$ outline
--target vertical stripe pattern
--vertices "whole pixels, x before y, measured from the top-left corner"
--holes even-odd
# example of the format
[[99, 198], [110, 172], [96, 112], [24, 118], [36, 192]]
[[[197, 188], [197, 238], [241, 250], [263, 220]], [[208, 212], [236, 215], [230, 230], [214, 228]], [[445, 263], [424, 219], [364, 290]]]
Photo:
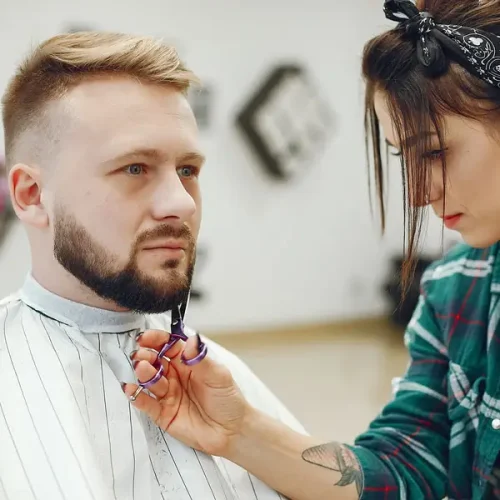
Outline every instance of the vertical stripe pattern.
[[[121, 381], [136, 381], [129, 355], [136, 345], [134, 336], [127, 331], [106, 331], [106, 324], [101, 331], [85, 332], [69, 320], [63, 322], [65, 311], [47, 309], [47, 304], [37, 305], [35, 299], [28, 305], [16, 296], [0, 304], [0, 375], [7, 390], [0, 393], [0, 500], [237, 500], [280, 500], [281, 496], [241, 468], [218, 457], [212, 457], [189, 448], [165, 433], [129, 404], [121, 388]], [[212, 354], [229, 367], [248, 398], [254, 405], [301, 431], [301, 427], [264, 385], [241, 361], [215, 344], [207, 340]], [[138, 318], [138, 327], [169, 329], [169, 315]]]

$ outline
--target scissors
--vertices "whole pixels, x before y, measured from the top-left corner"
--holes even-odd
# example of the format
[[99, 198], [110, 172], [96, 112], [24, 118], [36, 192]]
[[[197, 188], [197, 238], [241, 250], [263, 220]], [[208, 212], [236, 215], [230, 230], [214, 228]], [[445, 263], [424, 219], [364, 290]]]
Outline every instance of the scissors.
[[[171, 331], [169, 340], [161, 349], [158, 353], [157, 358], [153, 365], [157, 369], [157, 373], [150, 379], [144, 382], [139, 382], [138, 387], [134, 393], [130, 398], [131, 401], [135, 401], [137, 397], [144, 389], [148, 389], [159, 381], [164, 374], [164, 368], [161, 362], [162, 358], [170, 362], [170, 359], [164, 355], [180, 340], [187, 341], [188, 337], [184, 332], [184, 328], [183, 317], [185, 312], [186, 306], [178, 306], [172, 310], [171, 325]], [[193, 366], [199, 363], [206, 357], [208, 350], [206, 345], [200, 339], [199, 348], [199, 353], [193, 358], [189, 360], [185, 358], [184, 353], [181, 354], [181, 362], [188, 366]]]

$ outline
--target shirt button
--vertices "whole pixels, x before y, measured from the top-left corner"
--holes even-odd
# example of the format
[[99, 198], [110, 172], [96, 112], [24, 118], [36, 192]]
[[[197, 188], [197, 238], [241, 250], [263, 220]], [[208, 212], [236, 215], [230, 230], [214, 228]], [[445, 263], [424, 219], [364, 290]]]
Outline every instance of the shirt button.
[[494, 419], [492, 422], [492, 428], [495, 430], [500, 430], [500, 419]]

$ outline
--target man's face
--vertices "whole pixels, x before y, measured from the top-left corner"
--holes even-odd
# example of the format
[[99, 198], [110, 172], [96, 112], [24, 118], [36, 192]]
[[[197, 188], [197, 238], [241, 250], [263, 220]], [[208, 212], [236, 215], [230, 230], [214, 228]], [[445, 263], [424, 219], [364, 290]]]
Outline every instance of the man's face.
[[199, 150], [196, 121], [185, 98], [177, 89], [145, 84], [126, 77], [109, 77], [85, 81], [70, 92], [63, 102], [68, 124], [60, 139], [56, 163], [47, 170], [42, 199], [49, 213], [55, 257], [63, 267], [100, 296], [111, 300], [123, 308], [152, 313], [165, 311], [185, 300], [190, 287], [195, 260], [195, 248], [201, 220], [201, 197], [198, 177], [204, 160]]

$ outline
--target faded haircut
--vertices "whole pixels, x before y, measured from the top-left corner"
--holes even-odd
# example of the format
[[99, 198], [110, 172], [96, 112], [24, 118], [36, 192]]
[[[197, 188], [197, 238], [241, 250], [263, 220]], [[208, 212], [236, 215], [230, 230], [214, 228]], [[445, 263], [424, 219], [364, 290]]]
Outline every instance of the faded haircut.
[[16, 161], [16, 152], [25, 139], [30, 141], [29, 148], [35, 155], [49, 145], [57, 134], [57, 125], [50, 122], [49, 107], [81, 82], [94, 76], [111, 75], [128, 75], [144, 82], [175, 87], [185, 95], [193, 83], [198, 83], [198, 78], [181, 61], [175, 48], [164, 44], [159, 40], [149, 37], [107, 32], [79, 32], [58, 35], [43, 42], [30, 53], [18, 68], [8, 85], [2, 99], [2, 113], [4, 132], [6, 165], [9, 169]]

